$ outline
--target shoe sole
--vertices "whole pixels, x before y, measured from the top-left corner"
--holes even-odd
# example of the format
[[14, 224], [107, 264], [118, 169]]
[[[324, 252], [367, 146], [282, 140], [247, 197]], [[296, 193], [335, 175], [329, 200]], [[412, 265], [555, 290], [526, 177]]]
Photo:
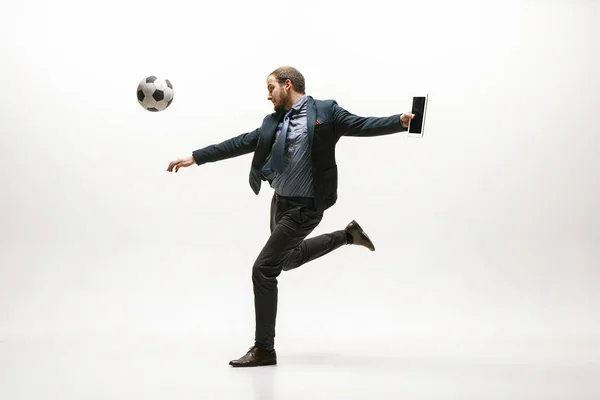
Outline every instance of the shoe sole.
[[228, 364], [231, 366], [237, 368], [257, 367], [263, 366], [267, 366], [276, 365], [278, 361], [274, 360], [272, 361], [267, 361], [259, 363], [243, 364]]

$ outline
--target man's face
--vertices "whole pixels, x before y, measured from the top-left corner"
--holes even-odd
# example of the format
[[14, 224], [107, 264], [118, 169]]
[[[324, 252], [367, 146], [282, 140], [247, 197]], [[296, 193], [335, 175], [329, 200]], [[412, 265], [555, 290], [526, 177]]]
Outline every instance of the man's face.
[[281, 84], [272, 76], [269, 76], [267, 80], [268, 100], [272, 102], [274, 106], [274, 110], [277, 112], [284, 111], [289, 99], [289, 91], [287, 87], [290, 86], [288, 82]]

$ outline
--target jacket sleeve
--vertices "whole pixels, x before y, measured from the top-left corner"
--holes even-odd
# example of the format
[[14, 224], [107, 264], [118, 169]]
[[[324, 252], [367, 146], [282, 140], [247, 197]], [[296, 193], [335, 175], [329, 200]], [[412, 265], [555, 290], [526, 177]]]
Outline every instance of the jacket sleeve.
[[408, 130], [401, 123], [401, 114], [397, 114], [386, 117], [363, 117], [355, 115], [340, 107], [335, 100], [332, 101], [333, 119], [335, 126], [335, 131], [338, 138], [342, 136], [368, 137], [392, 134]]
[[260, 128], [258, 128], [253, 131], [242, 134], [217, 144], [210, 145], [196, 150], [192, 152], [192, 155], [196, 164], [201, 165], [206, 163], [218, 161], [239, 156], [253, 152], [255, 150], [259, 136]]

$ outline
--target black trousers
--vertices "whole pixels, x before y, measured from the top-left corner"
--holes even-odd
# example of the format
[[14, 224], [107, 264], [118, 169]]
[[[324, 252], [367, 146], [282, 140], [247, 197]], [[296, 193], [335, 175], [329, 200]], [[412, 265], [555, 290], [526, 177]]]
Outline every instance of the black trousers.
[[311, 199], [299, 198], [283, 198], [274, 194], [271, 205], [270, 220], [271, 235], [253, 265], [252, 274], [255, 308], [255, 345], [266, 350], [274, 349], [275, 328], [276, 322], [278, 295], [278, 277], [282, 271], [289, 271], [347, 244], [347, 238], [344, 230], [335, 231], [308, 239], [305, 238], [316, 228], [323, 218], [323, 212], [315, 210]]

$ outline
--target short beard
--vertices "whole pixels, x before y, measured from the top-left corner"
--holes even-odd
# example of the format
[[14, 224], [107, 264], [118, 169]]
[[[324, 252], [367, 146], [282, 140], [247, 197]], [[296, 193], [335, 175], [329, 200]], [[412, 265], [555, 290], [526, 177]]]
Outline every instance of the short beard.
[[277, 105], [275, 105], [274, 108], [275, 112], [279, 113], [285, 111], [285, 107], [283, 105], [279, 104]]

